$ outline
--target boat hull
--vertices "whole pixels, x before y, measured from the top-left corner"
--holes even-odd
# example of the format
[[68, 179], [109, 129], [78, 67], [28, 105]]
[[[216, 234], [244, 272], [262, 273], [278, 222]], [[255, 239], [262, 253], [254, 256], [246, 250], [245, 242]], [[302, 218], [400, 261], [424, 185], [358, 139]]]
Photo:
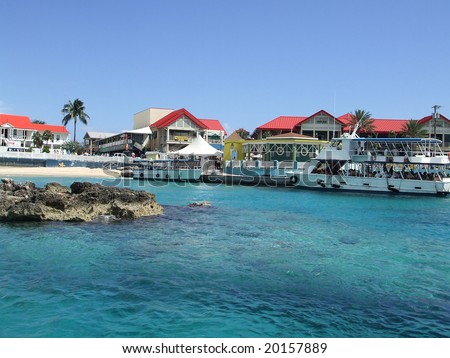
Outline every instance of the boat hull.
[[442, 180], [418, 180], [395, 178], [386, 178], [364, 177], [336, 175], [314, 174], [306, 174], [301, 173], [291, 175], [290, 180], [293, 185], [297, 188], [340, 191], [347, 191], [368, 192], [379, 193], [402, 194], [435, 195], [447, 195], [450, 191], [450, 178], [445, 178]]

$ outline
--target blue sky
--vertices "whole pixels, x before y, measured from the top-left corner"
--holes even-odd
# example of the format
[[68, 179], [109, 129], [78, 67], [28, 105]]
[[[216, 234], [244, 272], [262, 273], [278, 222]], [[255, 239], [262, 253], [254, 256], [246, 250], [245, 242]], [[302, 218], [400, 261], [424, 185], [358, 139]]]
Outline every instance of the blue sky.
[[392, 118], [417, 119], [430, 114], [434, 104], [442, 105], [441, 113], [450, 116], [450, 48], [449, 33], [450, 1], [364, 0], [272, 0], [132, 0], [126, 1], [0, 0], [0, 112], [23, 115], [52, 124], [61, 124], [61, 109], [65, 103], [76, 98], [83, 100], [91, 120], [88, 126], [79, 125], [78, 137], [86, 131], [118, 131], [132, 127], [133, 114], [150, 107], [185, 108], [198, 117], [219, 119], [229, 132], [242, 126], [251, 132], [258, 126], [280, 115], [308, 116], [321, 109], [337, 116], [360, 108], [371, 112], [375, 118]]

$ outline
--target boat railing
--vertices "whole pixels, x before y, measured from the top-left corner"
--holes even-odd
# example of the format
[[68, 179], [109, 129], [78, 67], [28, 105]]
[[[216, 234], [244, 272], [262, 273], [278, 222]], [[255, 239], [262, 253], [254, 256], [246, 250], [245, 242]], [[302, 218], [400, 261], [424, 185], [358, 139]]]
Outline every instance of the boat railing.
[[264, 168], [269, 169], [274, 168], [285, 169], [289, 169], [298, 168], [300, 162], [289, 160], [291, 161], [279, 161], [275, 160], [269, 161], [262, 161], [258, 160], [254, 161], [248, 160], [231, 160], [229, 161], [225, 161], [225, 167], [230, 168], [239, 168], [243, 167], [250, 168]]

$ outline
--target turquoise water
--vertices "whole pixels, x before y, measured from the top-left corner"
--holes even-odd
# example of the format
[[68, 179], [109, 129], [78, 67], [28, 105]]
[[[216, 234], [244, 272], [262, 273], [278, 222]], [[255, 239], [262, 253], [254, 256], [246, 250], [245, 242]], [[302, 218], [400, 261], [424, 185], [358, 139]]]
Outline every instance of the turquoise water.
[[[142, 218], [135, 221], [84, 223], [0, 223], [0, 337], [450, 337], [450, 198], [434, 198], [328, 193], [290, 189], [196, 185], [140, 186], [138, 181], [125, 181], [129, 187], [155, 192], [166, 213], [160, 217]], [[186, 204], [203, 200], [211, 201], [211, 208], [189, 208]], [[72, 180], [53, 177], [52, 181], [70, 185]], [[36, 178], [40, 187], [50, 179]]]

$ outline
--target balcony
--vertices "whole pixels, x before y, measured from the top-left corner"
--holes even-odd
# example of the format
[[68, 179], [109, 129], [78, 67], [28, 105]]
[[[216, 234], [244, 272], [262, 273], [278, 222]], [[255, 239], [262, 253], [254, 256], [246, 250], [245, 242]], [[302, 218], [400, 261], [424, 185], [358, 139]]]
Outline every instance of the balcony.
[[[166, 141], [169, 143], [184, 143], [188, 144], [192, 142], [193, 139], [194, 138], [186, 135], [169, 135], [169, 139]], [[166, 139], [164, 136], [163, 141], [167, 140]]]

